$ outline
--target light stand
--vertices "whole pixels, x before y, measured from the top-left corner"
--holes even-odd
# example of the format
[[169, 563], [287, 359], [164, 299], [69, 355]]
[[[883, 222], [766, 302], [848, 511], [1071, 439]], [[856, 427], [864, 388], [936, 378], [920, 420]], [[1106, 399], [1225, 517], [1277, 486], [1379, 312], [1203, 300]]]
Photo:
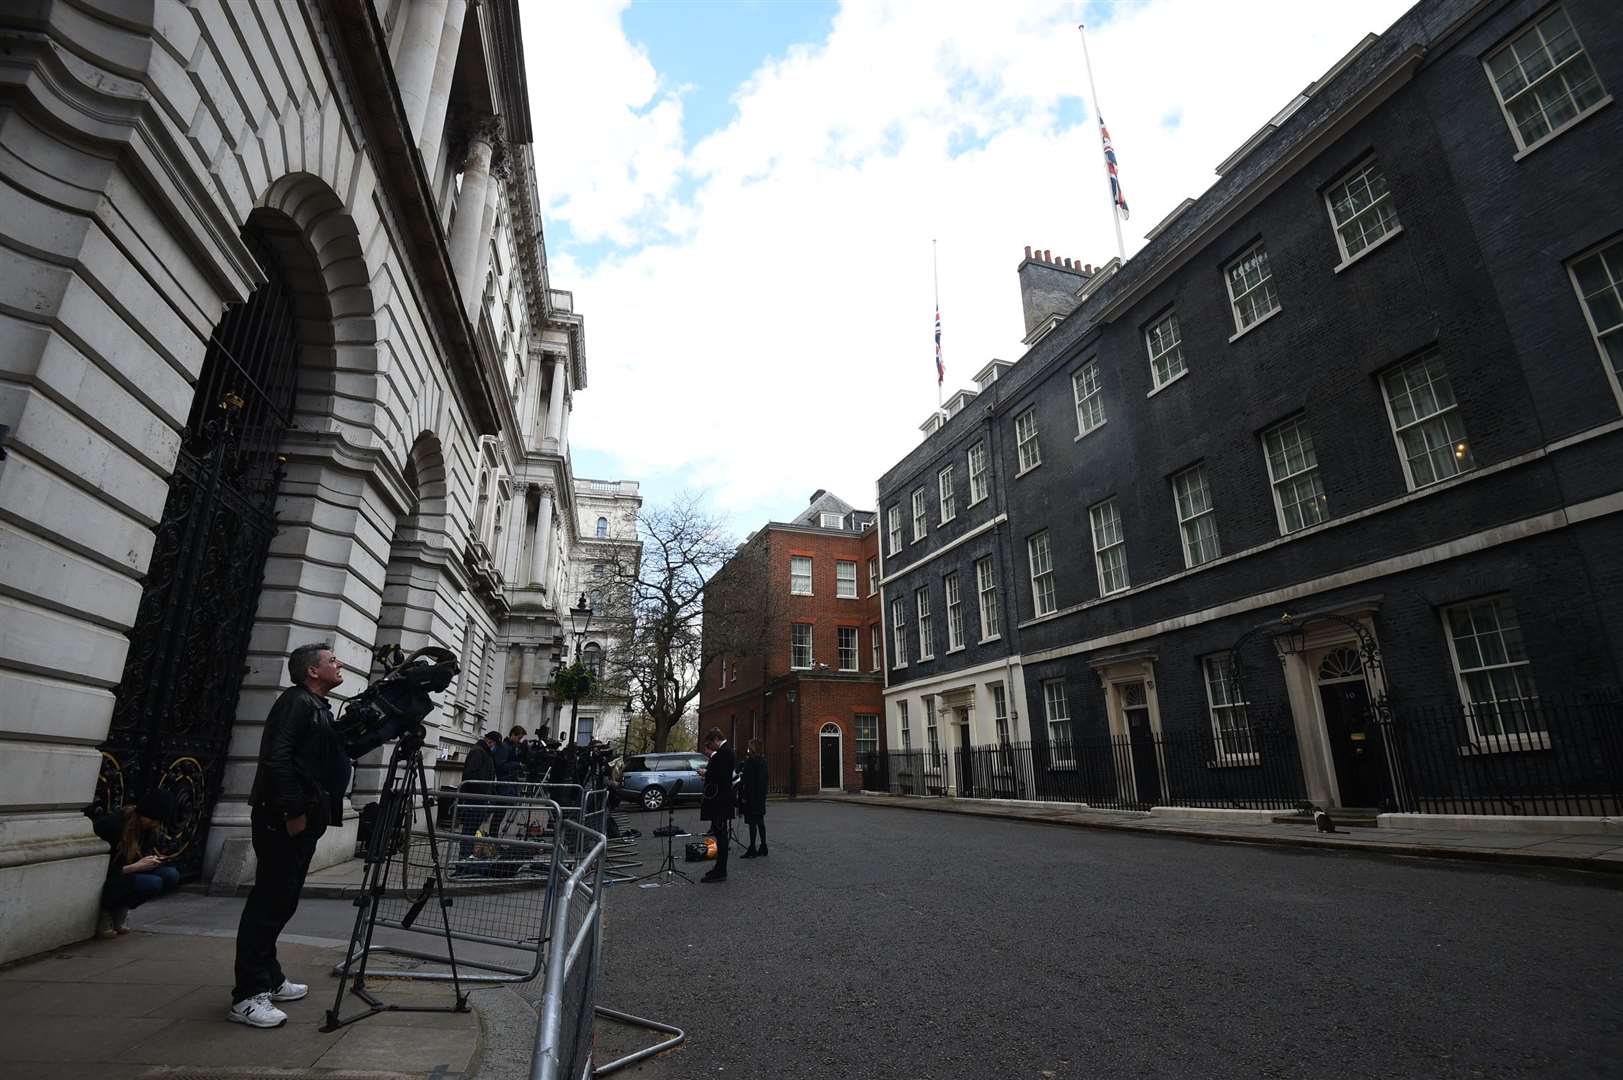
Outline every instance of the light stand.
[[[461, 987], [447, 910], [452, 902], [445, 889], [445, 879], [434, 822], [433, 808], [421, 754], [425, 732], [420, 724], [400, 737], [392, 751], [379, 803], [380, 812], [369, 840], [360, 891], [355, 901], [358, 911], [333, 1005], [321, 1030], [328, 1032], [385, 1011], [468, 1012], [468, 996]], [[406, 841], [412, 816], [420, 809], [423, 814], [431, 866], [416, 897], [402, 920], [402, 928], [409, 929], [432, 897], [440, 906], [455, 1001], [451, 1006], [411, 1006], [386, 1004], [366, 989], [366, 972], [381, 899], [385, 896], [396, 854], [400, 852], [403, 865], [410, 852]], [[368, 1004], [369, 1009], [347, 1018], [339, 1017], [346, 986], [352, 981], [352, 992]]]
[[652, 831], [655, 837], [662, 836], [666, 839], [667, 851], [660, 865], [655, 871], [635, 880], [645, 880], [662, 874], [666, 875], [666, 883], [671, 885], [673, 877], [680, 877], [690, 885], [695, 884], [694, 880], [682, 870], [678, 869], [674, 857], [674, 841], [677, 837], [691, 835], [675, 824], [676, 799], [681, 789], [681, 782], [677, 781], [673, 785], [668, 797], [667, 807], [668, 817], [667, 824]]

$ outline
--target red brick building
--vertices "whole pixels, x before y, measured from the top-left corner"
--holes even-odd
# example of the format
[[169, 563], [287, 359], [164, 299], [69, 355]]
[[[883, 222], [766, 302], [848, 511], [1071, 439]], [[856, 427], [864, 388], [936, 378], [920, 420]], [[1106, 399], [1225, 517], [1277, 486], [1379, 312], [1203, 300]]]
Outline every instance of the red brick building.
[[742, 749], [750, 738], [761, 738], [767, 754], [772, 791], [812, 794], [822, 790], [860, 791], [859, 752], [883, 750], [883, 667], [876, 514], [858, 510], [820, 489], [803, 512], [789, 523], [772, 522], [751, 536], [707, 588], [704, 628], [707, 663], [700, 692], [699, 731], [719, 726]]

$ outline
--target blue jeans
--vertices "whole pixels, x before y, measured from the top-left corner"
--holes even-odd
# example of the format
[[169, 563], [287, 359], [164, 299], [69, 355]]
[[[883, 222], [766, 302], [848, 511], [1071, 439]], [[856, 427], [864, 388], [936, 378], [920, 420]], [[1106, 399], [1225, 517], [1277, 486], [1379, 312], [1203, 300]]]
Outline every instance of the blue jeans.
[[179, 874], [176, 868], [169, 866], [162, 866], [153, 871], [125, 875], [109, 880], [104, 890], [103, 907], [109, 910], [132, 909], [178, 886]]

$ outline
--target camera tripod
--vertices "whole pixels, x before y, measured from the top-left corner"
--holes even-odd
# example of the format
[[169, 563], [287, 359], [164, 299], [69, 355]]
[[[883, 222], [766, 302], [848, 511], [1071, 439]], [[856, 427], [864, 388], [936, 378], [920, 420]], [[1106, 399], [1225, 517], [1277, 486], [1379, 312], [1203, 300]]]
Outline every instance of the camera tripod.
[[667, 883], [671, 883], [671, 877], [680, 877], [690, 885], [695, 883], [692, 877], [677, 867], [674, 855], [674, 839], [678, 836], [692, 835], [682, 831], [674, 822], [677, 796], [681, 789], [681, 782], [677, 781], [673, 786], [666, 803], [667, 817], [667, 824], [651, 831], [655, 837], [662, 836], [666, 839], [666, 853], [660, 865], [654, 871], [635, 880], [639, 881], [664, 875]]
[[[452, 901], [445, 889], [445, 878], [422, 757], [424, 730], [420, 724], [400, 737], [392, 751], [379, 802], [379, 813], [369, 838], [359, 897], [355, 901], [357, 916], [341, 971], [334, 1003], [321, 1030], [328, 1032], [385, 1011], [468, 1012], [468, 994], [462, 990], [447, 913]], [[386, 896], [397, 854], [401, 860], [400, 888], [407, 886], [412, 820], [420, 808], [423, 815], [430, 861], [421, 886], [400, 923], [409, 930], [432, 898], [439, 903], [455, 1001], [449, 1006], [391, 1005], [380, 1000], [366, 987], [366, 976], [380, 901]], [[367, 1003], [369, 1009], [346, 1018], [339, 1017], [347, 983], [354, 994]]]

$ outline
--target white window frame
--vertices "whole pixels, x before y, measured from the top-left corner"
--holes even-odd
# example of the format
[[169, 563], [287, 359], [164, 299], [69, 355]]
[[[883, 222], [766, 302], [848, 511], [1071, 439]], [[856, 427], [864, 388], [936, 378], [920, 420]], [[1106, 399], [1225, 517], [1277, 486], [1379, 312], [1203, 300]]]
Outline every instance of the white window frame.
[[1072, 376], [1073, 396], [1077, 418], [1078, 439], [1096, 430], [1106, 422], [1103, 404], [1097, 359], [1091, 359], [1080, 367]]
[[[1259, 240], [1246, 248], [1242, 253], [1225, 265], [1223, 273], [1236, 331], [1230, 339], [1232, 341], [1263, 322], [1282, 308], [1271, 270], [1271, 265], [1264, 242]], [[1235, 291], [1235, 272], [1254, 257], [1259, 258], [1262, 271], [1256, 282], [1245, 286], [1239, 293]], [[1257, 293], [1258, 306], [1251, 308], [1252, 316], [1248, 321], [1242, 313], [1242, 301], [1251, 299]], [[1270, 304], [1265, 311], [1260, 305]]]
[[[1125, 536], [1116, 497], [1112, 496], [1089, 508], [1090, 525], [1100, 597], [1114, 595], [1131, 587], [1125, 550]], [[1119, 569], [1121, 582], [1112, 588], [1107, 570], [1112, 574]], [[1101, 525], [1114, 525], [1114, 538], [1109, 533], [1101, 534]], [[1104, 517], [1108, 511], [1108, 520]]]
[[[1303, 416], [1298, 414], [1262, 432], [1261, 443], [1276, 512], [1276, 519], [1281, 535], [1287, 535], [1321, 523], [1329, 518], [1327, 499], [1320, 474], [1311, 432], [1307, 427]], [[1293, 500], [1288, 505], [1297, 509], [1300, 523], [1292, 529], [1286, 515], [1285, 490], [1288, 486]], [[1279, 455], [1281, 470], [1276, 470], [1274, 449], [1271, 439], [1279, 439]], [[1301, 507], [1314, 506], [1315, 520], [1309, 522]], [[1281, 471], [1291, 469], [1292, 448], [1301, 466], [1293, 471]], [[1304, 484], [1308, 486], [1310, 497], [1306, 499], [1297, 498]], [[1284, 445], [1287, 432], [1295, 435], [1294, 447]]]
[[969, 482], [969, 506], [974, 506], [988, 497], [989, 489], [987, 478], [987, 448], [985, 440], [980, 440], [971, 446], [967, 453], [967, 462]]
[[1048, 530], [1042, 530], [1027, 538], [1028, 565], [1034, 608], [1034, 617], [1045, 616], [1057, 610], [1056, 593], [1052, 557], [1052, 545]]
[[999, 585], [992, 556], [988, 555], [975, 561], [976, 580], [980, 622], [980, 642], [984, 643], [1001, 638], [1001, 614], [998, 604]]
[[1200, 464], [1175, 474], [1171, 479], [1175, 508], [1178, 520], [1186, 568], [1194, 568], [1221, 556], [1221, 544], [1216, 525], [1215, 508], [1204, 464]]
[[911, 543], [917, 543], [924, 539], [927, 533], [927, 517], [924, 487], [918, 487], [912, 494], [912, 532]]
[[908, 703], [906, 700], [897, 700], [897, 705], [899, 724], [899, 732], [903, 753], [910, 753], [912, 749]]
[[1075, 768], [1076, 762], [1074, 741], [1071, 731], [1067, 697], [1063, 677], [1041, 681], [1051, 768]]
[[[1469, 434], [1465, 429], [1456, 398], [1452, 390], [1451, 379], [1439, 351], [1433, 349], [1381, 371], [1379, 378], [1395, 442], [1408, 489], [1412, 491], [1446, 481], [1476, 468], [1471, 452]], [[1447, 387], [1448, 405], [1422, 416], [1416, 410], [1413, 419], [1400, 425], [1394, 399], [1392, 379], [1418, 368], [1424, 371], [1427, 389], [1435, 398], [1437, 386]], [[1418, 481], [1402, 434], [1412, 430], [1419, 432], [1429, 448], [1424, 455], [1434, 475], [1423, 483]], [[1442, 444], [1432, 446], [1430, 436], [1436, 433], [1438, 424], [1449, 437], [1447, 443], [1460, 467], [1445, 476], [1438, 476], [1431, 457]], [[1409, 379], [1404, 378], [1404, 394], [1413, 400]]]
[[[855, 672], [859, 670], [859, 653], [860, 649], [859, 634], [859, 627], [839, 626], [836, 628], [837, 640], [837, 658], [838, 670], [844, 672]], [[846, 662], [847, 651], [844, 644], [847, 634], [849, 634], [850, 642], [849, 656], [850, 660], [849, 667]]]
[[1035, 406], [1029, 406], [1014, 418], [1014, 429], [1017, 446], [1017, 477], [1034, 469], [1041, 464]]
[[927, 745], [929, 756], [927, 771], [938, 771], [942, 760], [936, 703], [933, 695], [926, 695], [923, 700], [925, 705]]
[[871, 656], [871, 671], [876, 673], [883, 672], [883, 658], [882, 645], [884, 629], [882, 623], [871, 623], [870, 628]]
[[[805, 596], [813, 596], [813, 560], [812, 556], [790, 555], [790, 595]], [[798, 564], [804, 564], [804, 574], [799, 571]], [[796, 582], [801, 580], [805, 581], [803, 588]]]
[[1230, 653], [1222, 653], [1202, 657], [1202, 664], [1215, 757], [1213, 764], [1228, 766], [1259, 764], [1260, 757], [1249, 726], [1248, 701], [1235, 696], [1237, 689]]
[[[823, 511], [819, 513], [819, 527], [844, 530], [844, 515], [832, 512]], [[829, 518], [834, 519], [834, 524], [829, 524]]]
[[908, 666], [908, 657], [906, 635], [906, 619], [905, 600], [901, 597], [894, 597], [891, 602], [892, 610], [892, 625], [893, 667], [897, 669]]
[[953, 466], [949, 463], [938, 472], [938, 495], [940, 518], [939, 523], [944, 524], [956, 518], [956, 501], [953, 486]]
[[719, 658], [719, 687], [724, 690], [728, 684], [728, 672], [725, 654]]
[[1008, 698], [1005, 684], [1001, 681], [988, 683], [988, 691], [991, 698], [995, 732], [999, 745], [1007, 745], [1012, 741], [1008, 705]]
[[[1519, 618], [1512, 600], [1507, 594], [1498, 594], [1447, 606], [1441, 612], [1444, 632], [1472, 747], [1478, 751], [1507, 752], [1548, 749], [1550, 736], [1542, 726], [1538, 695], [1529, 657], [1521, 640]], [[1478, 616], [1485, 608], [1493, 617], [1492, 631], [1504, 659], [1489, 663], [1482, 661], [1480, 645], [1476, 645], [1478, 664], [1465, 666], [1454, 630], [1452, 614], [1466, 610], [1475, 630]], [[1495, 673], [1506, 674], [1515, 681], [1519, 696], [1499, 696], [1499, 686], [1492, 687], [1492, 695], [1483, 700], [1473, 692], [1471, 676], [1483, 675], [1492, 683]], [[1505, 720], [1513, 712], [1504, 705], [1510, 702], [1521, 702], [1524, 710], [1529, 702], [1534, 711], [1518, 731], [1506, 731]], [[1515, 638], [1521, 659], [1511, 660], [1512, 651], [1504, 637], [1506, 611], [1514, 621]], [[1487, 635], [1473, 633], [1472, 637], [1480, 639]]]
[[[1168, 385], [1187, 372], [1187, 366], [1182, 354], [1180, 329], [1175, 311], [1170, 311], [1145, 328], [1144, 334], [1147, 352], [1149, 356], [1153, 388], [1158, 390]], [[1163, 333], [1163, 327], [1169, 328]]]
[[[1601, 360], [1603, 369], [1619, 406], [1623, 411], [1623, 235], [1618, 235], [1568, 261], [1569, 277], [1578, 296], [1584, 318]], [[1620, 310], [1619, 321], [1604, 328], [1598, 325], [1590, 299], [1609, 291]], [[1607, 285], [1587, 295], [1578, 276], [1578, 266], [1591, 259], [1598, 260], [1601, 273], [1607, 280]], [[1608, 343], [1615, 345], [1618, 350], [1615, 366], [1608, 350]]]
[[[1371, 154], [1349, 169], [1325, 189], [1323, 197], [1340, 256], [1338, 270], [1347, 266], [1402, 232], [1401, 222], [1396, 214], [1392, 192], [1377, 158]], [[1355, 207], [1345, 221], [1338, 218], [1338, 193], [1345, 191], [1349, 205], [1354, 199], [1354, 185], [1361, 184], [1366, 195], [1372, 195], [1368, 203], [1359, 209]], [[1360, 245], [1355, 251], [1349, 244], [1346, 233], [1350, 226], [1356, 226]], [[1378, 223], [1380, 231], [1372, 236], [1364, 228], [1372, 220]], [[1372, 175], [1383, 189], [1380, 195], [1373, 195]]]
[[[1483, 56], [1483, 68], [1517, 148], [1512, 160], [1517, 160], [1560, 135], [1612, 101], [1573, 24], [1563, 5], [1556, 4], [1545, 8], [1510, 35], [1502, 45]], [[1575, 59], [1588, 66], [1600, 96], [1589, 104], [1578, 109], [1558, 127], [1554, 126], [1531, 142], [1527, 142], [1511, 110], [1511, 102], [1520, 99], [1551, 79], [1560, 78], [1565, 91], [1565, 99], [1577, 106], [1565, 72]], [[1505, 98], [1492, 67], [1496, 60], [1528, 37], [1536, 34], [1546, 59], [1551, 59], [1544, 25], [1558, 15], [1565, 18], [1577, 47], [1576, 51], [1552, 66], [1536, 79], [1528, 82], [1510, 99]], [[1521, 67], [1520, 58], [1513, 52], [1517, 66]]]
[[867, 568], [869, 584], [868, 596], [875, 596], [879, 591], [878, 557], [870, 557], [867, 561]]
[[915, 610], [916, 611], [919, 647], [919, 661], [933, 660], [933, 618], [931, 613], [930, 600], [927, 586], [922, 586], [914, 590]]
[[948, 635], [948, 653], [964, 649], [963, 616], [959, 575], [956, 570], [947, 574], [943, 578]]
[[863, 754], [877, 754], [879, 745], [878, 734], [879, 715], [870, 713], [856, 713], [854, 717], [855, 743], [857, 758], [857, 768], [861, 771]]
[[[814, 667], [815, 663], [813, 624], [797, 622], [791, 624], [791, 639], [790, 666], [791, 670], [808, 670]], [[803, 665], [796, 662], [796, 652], [803, 647], [806, 661]], [[801, 634], [804, 629], [804, 645], [798, 639]]]
[[895, 555], [900, 551], [902, 539], [902, 527], [901, 508], [898, 504], [890, 507], [887, 512], [887, 528], [888, 554]]
[[[856, 561], [836, 560], [836, 567], [837, 576], [836, 583], [836, 598], [858, 598], [857, 565]], [[845, 576], [846, 568], [849, 568], [849, 578]]]

